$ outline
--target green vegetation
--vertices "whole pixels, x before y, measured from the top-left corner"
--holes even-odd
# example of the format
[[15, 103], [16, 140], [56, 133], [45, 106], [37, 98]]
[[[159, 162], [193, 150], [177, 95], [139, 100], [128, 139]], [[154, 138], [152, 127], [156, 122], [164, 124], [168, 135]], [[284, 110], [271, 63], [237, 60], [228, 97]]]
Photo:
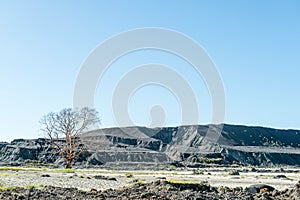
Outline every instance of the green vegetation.
[[139, 185], [138, 186], [146, 184], [146, 181], [142, 179], [135, 179], [134, 181], [133, 179], [133, 184], [135, 185]]
[[29, 185], [25, 188], [32, 189], [36, 189], [41, 188], [44, 186], [42, 184], [36, 185], [31, 184]]
[[9, 170], [14, 171], [18, 171], [23, 169], [24, 168], [17, 167], [13, 167], [3, 166], [5, 167], [0, 167], [0, 171], [8, 171]]
[[54, 169], [51, 171], [55, 172], [70, 173], [74, 173], [78, 170], [71, 168], [61, 168], [57, 169]]
[[221, 186], [217, 189], [222, 190], [226, 192], [227, 191], [231, 191], [233, 190], [226, 186]]
[[0, 183], [0, 190], [5, 190], [4, 187], [5, 189], [4, 185]]
[[6, 173], [0, 173], [0, 177], [4, 177], [13, 176], [17, 176], [19, 174]]
[[30, 168], [34, 167], [32, 168], [39, 167], [37, 168], [44, 167], [50, 167], [54, 166], [54, 164], [50, 164], [43, 162], [39, 161], [35, 161], [31, 160], [30, 161], [26, 160], [28, 161], [25, 161], [25, 166], [28, 167], [32, 167]]
[[79, 178], [85, 178], [84, 175], [80, 175]]
[[9, 187], [5, 187], [1, 182], [0, 184], [0, 190], [12, 190], [16, 188], [15, 186]]
[[46, 171], [49, 170], [45, 167], [42, 167], [41, 169], [42, 171]]
[[210, 186], [206, 184], [208, 183], [202, 182], [190, 181], [182, 180], [178, 180], [171, 179], [167, 180], [167, 183], [175, 187], [180, 189], [181, 190], [205, 190], [209, 188]]
[[126, 172], [125, 175], [126, 178], [133, 178], [134, 177], [132, 173], [128, 172]]
[[6, 187], [0, 184], [0, 190], [6, 190], [10, 191], [15, 189], [17, 187], [14, 186], [10, 187]]
[[201, 184], [203, 184], [195, 181], [193, 181], [179, 180], [169, 179], [168, 178], [167, 183], [176, 184], [190, 185]]
[[[0, 171], [32, 171], [36, 172], [41, 171], [56, 172], [69, 173], [74, 173], [78, 171], [80, 171], [76, 169], [71, 169], [61, 168], [53, 169], [44, 167], [42, 168], [25, 167], [17, 167], [3, 166], [5, 167], [0, 167]], [[81, 171], [86, 171], [88, 170], [79, 170]]]
[[175, 170], [177, 167], [174, 165], [169, 165], [168, 168], [171, 169]]

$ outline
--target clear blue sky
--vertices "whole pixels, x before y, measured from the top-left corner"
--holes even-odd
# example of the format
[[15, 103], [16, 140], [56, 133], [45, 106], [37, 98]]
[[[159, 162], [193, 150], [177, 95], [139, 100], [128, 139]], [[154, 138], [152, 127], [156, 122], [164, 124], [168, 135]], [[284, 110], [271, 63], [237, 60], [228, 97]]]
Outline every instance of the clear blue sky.
[[[300, 95], [299, 91], [300, 85], [300, 1], [276, 1], [271, 0], [259, 1], [161, 1], [157, 0], [151, 1], [27, 1], [1, 0], [0, 5], [0, 84], [1, 90], [0, 109], [0, 140], [11, 140], [15, 138], [33, 138], [40, 137], [38, 120], [45, 114], [52, 111], [57, 111], [65, 107], [72, 107], [72, 100], [75, 81], [82, 63], [96, 46], [111, 36], [130, 29], [146, 27], [159, 27], [173, 29], [188, 35], [204, 47], [218, 68], [223, 80], [226, 94], [226, 123], [268, 126], [278, 128], [300, 128]], [[186, 64], [178, 58], [162, 52], [136, 52], [117, 61], [99, 88], [95, 97], [96, 107], [102, 117], [102, 127], [110, 127], [115, 125], [111, 115], [109, 88], [113, 86], [123, 68], [151, 62], [159, 62], [174, 66], [179, 71]], [[138, 125], [149, 125], [149, 106], [156, 104], [166, 105], [166, 112], [170, 111], [165, 125], [177, 125], [179, 121], [178, 113], [179, 106], [167, 90], [148, 86], [137, 92], [130, 103], [130, 113]], [[186, 68], [182, 72], [197, 93], [201, 115], [201, 123], [209, 122], [210, 110], [210, 97], [202, 80], [197, 80]], [[154, 89], [162, 98], [152, 95]]]

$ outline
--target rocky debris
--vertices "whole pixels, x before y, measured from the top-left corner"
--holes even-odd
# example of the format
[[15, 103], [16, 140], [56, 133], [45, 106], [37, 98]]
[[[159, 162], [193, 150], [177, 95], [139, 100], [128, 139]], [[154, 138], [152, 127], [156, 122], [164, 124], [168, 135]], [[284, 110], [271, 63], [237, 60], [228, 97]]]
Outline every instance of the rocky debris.
[[271, 186], [263, 184], [254, 184], [256, 185], [252, 185], [247, 188], [246, 187], [246, 191], [253, 194], [257, 193], [266, 192], [271, 192], [275, 190], [276, 189]]
[[281, 174], [280, 175], [276, 175], [275, 174], [274, 179], [290, 179], [285, 175]]
[[189, 200], [200, 199], [236, 199], [259, 200], [273, 199], [282, 200], [287, 199], [296, 200], [300, 200], [300, 182], [293, 188], [282, 191], [276, 190], [270, 186], [266, 185], [257, 185], [250, 187], [256, 190], [254, 193], [240, 187], [234, 188], [221, 187], [217, 188], [206, 184], [174, 183], [164, 180], [159, 180], [148, 184], [135, 184], [130, 187], [115, 190], [111, 189], [104, 191], [99, 191], [93, 188], [89, 191], [82, 191], [75, 188], [65, 188], [46, 186], [41, 189], [32, 188], [28, 189], [20, 188], [15, 188], [4, 190], [0, 190], [0, 199], [45, 199], [73, 199], [77, 200], [84, 199], [97, 199], [101, 200], [108, 199], [106, 200], [120, 199], [124, 200], [135, 199], [149, 199], [166, 200], [185, 199]]
[[108, 177], [100, 175], [98, 175], [94, 176], [95, 179], [102, 180], [115, 181], [116, 181], [118, 180], [114, 177]]
[[36, 200], [41, 199], [45, 200], [47, 199], [51, 200], [60, 199], [72, 199], [76, 200], [83, 199], [104, 199], [104, 197], [101, 193], [95, 192], [87, 192], [81, 191], [75, 188], [61, 188], [49, 186], [47, 186], [42, 189], [37, 189], [33, 188], [29, 189], [20, 188], [16, 188], [9, 190], [1, 190], [0, 193], [0, 199], [6, 200], [11, 199], [25, 199]]
[[239, 171], [235, 170], [231, 170], [230, 172], [229, 170], [229, 175], [237, 176], [240, 175]]
[[48, 174], [42, 174], [41, 177], [47, 178], [52, 177]]
[[[197, 167], [203, 164], [232, 164], [269, 166], [276, 165], [300, 165], [300, 131], [294, 130], [281, 130], [259, 127], [253, 127], [223, 124], [225, 125], [201, 125], [157, 128], [135, 127], [114, 128], [100, 129], [83, 134], [81, 138], [88, 150], [75, 160], [74, 166], [83, 168], [92, 167], [127, 167], [131, 169], [137, 169], [141, 166], [145, 168], [157, 167], [157, 164], [170, 165], [177, 167]], [[53, 167], [60, 167], [64, 166], [64, 162], [49, 140], [40, 138], [31, 140], [19, 139], [14, 140], [10, 143], [0, 142], [0, 164], [17, 166], [22, 165], [53, 165]], [[209, 139], [205, 137], [208, 130], [211, 130], [211, 133], [216, 135], [222, 127], [222, 131], [217, 143], [212, 143]], [[128, 166], [127, 163], [135, 163], [134, 165]]]

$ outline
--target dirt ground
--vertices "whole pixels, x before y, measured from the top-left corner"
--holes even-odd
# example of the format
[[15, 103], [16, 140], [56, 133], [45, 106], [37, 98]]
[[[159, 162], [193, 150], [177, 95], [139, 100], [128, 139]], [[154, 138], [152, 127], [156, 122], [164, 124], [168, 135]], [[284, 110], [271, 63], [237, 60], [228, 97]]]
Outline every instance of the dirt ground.
[[82, 190], [89, 190], [93, 189], [101, 190], [122, 188], [130, 185], [136, 181], [142, 181], [146, 183], [154, 182], [159, 179], [198, 182], [204, 182], [212, 186], [226, 186], [231, 188], [240, 187], [246, 188], [254, 184], [267, 184], [279, 190], [293, 187], [300, 179], [300, 169], [294, 168], [242, 168], [238, 167], [236, 168], [216, 168], [194, 169], [175, 169], [164, 171], [123, 171], [91, 169], [82, 169], [70, 171], [62, 171], [47, 169], [31, 169], [21, 168], [18, 170], [2, 169], [0, 172], [0, 185], [7, 187], [23, 187], [34, 186], [75, 187]]

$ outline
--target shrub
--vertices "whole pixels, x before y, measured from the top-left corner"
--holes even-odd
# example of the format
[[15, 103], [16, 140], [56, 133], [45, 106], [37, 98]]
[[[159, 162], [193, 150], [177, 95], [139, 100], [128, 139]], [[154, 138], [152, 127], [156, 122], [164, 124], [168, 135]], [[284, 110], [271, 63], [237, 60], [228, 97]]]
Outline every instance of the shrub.
[[86, 178], [82, 175], [80, 175], [79, 178]]
[[133, 174], [129, 173], [131, 172], [126, 172], [125, 175], [126, 178], [133, 178]]

